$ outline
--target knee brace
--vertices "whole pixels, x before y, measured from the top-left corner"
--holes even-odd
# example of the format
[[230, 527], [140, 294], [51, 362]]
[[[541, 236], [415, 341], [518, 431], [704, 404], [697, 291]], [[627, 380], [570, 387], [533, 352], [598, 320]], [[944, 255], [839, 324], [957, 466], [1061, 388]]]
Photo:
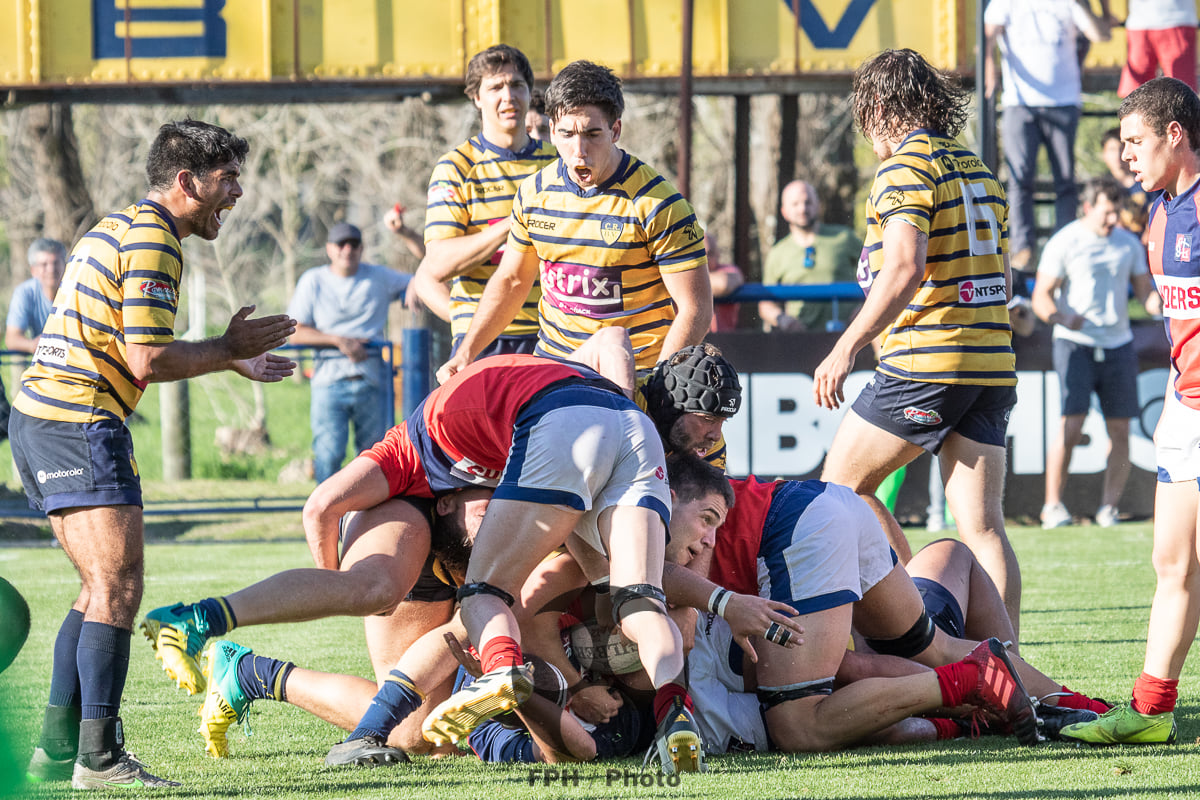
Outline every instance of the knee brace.
[[834, 677], [779, 687], [759, 687], [756, 692], [762, 712], [786, 702], [811, 696], [832, 694], [834, 685]]
[[472, 582], [459, 587], [456, 593], [456, 601], [460, 603], [463, 599], [474, 595], [483, 594], [491, 595], [500, 598], [510, 609], [514, 604], [514, 599], [512, 595], [497, 587], [485, 582]]
[[[665, 615], [665, 594], [663, 590], [651, 584], [636, 584], [631, 586], [617, 588], [613, 591], [611, 600], [613, 619], [619, 623], [625, 615], [639, 611], [651, 610]], [[635, 602], [634, 606], [624, 609], [629, 602]]]
[[866, 638], [867, 644], [878, 653], [906, 658], [911, 658], [923, 652], [932, 642], [935, 636], [935, 628], [932, 621], [927, 612], [923, 610], [921, 616], [907, 632], [900, 637], [893, 639], [878, 639]]

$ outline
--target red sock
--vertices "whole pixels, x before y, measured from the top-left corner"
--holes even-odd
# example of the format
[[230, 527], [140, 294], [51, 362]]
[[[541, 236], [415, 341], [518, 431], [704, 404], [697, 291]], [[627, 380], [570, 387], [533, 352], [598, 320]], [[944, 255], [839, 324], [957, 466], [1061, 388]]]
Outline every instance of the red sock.
[[940, 718], [927, 718], [936, 728], [938, 741], [960, 738], [961, 733], [961, 729], [958, 723], [954, 719]]
[[665, 717], [673, 700], [677, 697], [682, 698], [684, 705], [689, 711], [693, 710], [693, 704], [689, 694], [684, 687], [673, 682], [669, 682], [657, 690], [653, 702], [653, 708], [656, 724], [660, 724]]
[[1090, 710], [1102, 715], [1112, 707], [1106, 702], [1075, 692], [1064, 685], [1061, 690], [1070, 694], [1057, 698], [1057, 707]]
[[935, 668], [935, 672], [942, 695], [942, 705], [947, 708], [952, 708], [962, 705], [966, 696], [978, 684], [978, 665], [960, 661]]
[[1178, 680], [1170, 680], [1158, 678], [1143, 672], [1135, 682], [1132, 704], [1134, 710], [1147, 715], [1164, 713], [1173, 711], [1176, 705]]
[[485, 674], [498, 667], [518, 667], [524, 662], [522, 651], [516, 641], [510, 637], [498, 636], [492, 638], [482, 645], [481, 652], [481, 666]]

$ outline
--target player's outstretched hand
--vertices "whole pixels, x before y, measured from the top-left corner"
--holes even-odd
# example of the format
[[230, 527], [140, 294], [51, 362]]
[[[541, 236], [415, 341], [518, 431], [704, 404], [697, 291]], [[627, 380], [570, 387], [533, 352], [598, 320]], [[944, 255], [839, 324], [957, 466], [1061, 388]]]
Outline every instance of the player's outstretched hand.
[[802, 644], [803, 629], [794, 619], [798, 612], [784, 603], [746, 594], [733, 593], [723, 615], [732, 630], [735, 640], [756, 664], [758, 659], [749, 637], [756, 636], [766, 638], [771, 634], [771, 641], [788, 648], [793, 648]]
[[264, 353], [253, 358], [234, 361], [234, 368], [237, 373], [249, 379], [261, 382], [278, 382], [292, 375], [296, 367], [296, 363], [284, 357], [271, 353]]
[[232, 318], [222, 337], [231, 357], [235, 360], [251, 359], [286, 344], [287, 340], [295, 331], [296, 322], [286, 315], [276, 315], [249, 320], [249, 316], [255, 309], [255, 305], [240, 308]]

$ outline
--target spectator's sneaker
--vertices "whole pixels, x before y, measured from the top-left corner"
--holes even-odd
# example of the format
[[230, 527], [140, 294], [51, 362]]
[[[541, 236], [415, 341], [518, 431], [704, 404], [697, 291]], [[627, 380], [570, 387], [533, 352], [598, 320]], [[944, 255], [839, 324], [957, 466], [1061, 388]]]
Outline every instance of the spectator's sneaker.
[[1113, 708], [1094, 721], [1071, 725], [1061, 729], [1062, 739], [1096, 745], [1131, 744], [1172, 744], [1176, 741], [1177, 729], [1173, 712], [1150, 715], [1141, 714], [1128, 705], [1122, 705]]
[[1119, 512], [1115, 506], [1109, 505], [1103, 505], [1097, 512], [1095, 516], [1095, 521], [1098, 526], [1107, 528], [1112, 527], [1120, 523]]
[[227, 640], [217, 640], [206, 651], [206, 664], [204, 676], [207, 682], [207, 691], [205, 701], [199, 713], [202, 720], [199, 730], [205, 741], [207, 753], [216, 758], [224, 757], [228, 754], [227, 729], [235, 722], [243, 722], [247, 736], [251, 733], [246, 719], [251, 700], [247, 699], [237, 680], [237, 664], [245, 655], [252, 653], [250, 649]]
[[60, 760], [52, 757], [41, 747], [37, 747], [34, 752], [28, 765], [26, 776], [28, 782], [35, 783], [66, 781], [72, 779], [75, 757], [72, 755]]
[[72, 777], [72, 788], [77, 789], [118, 789], [143, 787], [148, 788], [166, 788], [179, 787], [181, 783], [161, 778], [149, 773], [146, 767], [131, 753], [123, 752], [117, 762], [106, 770], [92, 770], [80, 762], [75, 762]]
[[375, 736], [369, 736], [359, 739], [348, 739], [332, 747], [325, 760], [325, 766], [355, 765], [373, 767], [380, 765], [391, 765], [409, 762], [409, 758], [403, 750], [388, 745]]
[[1086, 709], [1078, 709], [1047, 705], [1039, 701], [1035, 708], [1041, 735], [1049, 739], [1056, 740], [1062, 740], [1061, 730], [1070, 725], [1094, 721], [1100, 716], [1097, 712]]
[[452, 742], [456, 744], [484, 721], [506, 711], [510, 711], [530, 697], [533, 691], [532, 665], [525, 664], [518, 667], [499, 667], [488, 672], [438, 705], [422, 723], [422, 734], [426, 740], [436, 745]]
[[192, 695], [205, 691], [205, 679], [197, 659], [208, 637], [208, 624], [195, 611], [192, 605], [176, 604], [155, 609], [148, 613], [139, 627], [151, 644], [164, 670], [178, 685]]
[[648, 761], [656, 748], [659, 757], [663, 773], [669, 775], [685, 772], [706, 772], [703, 746], [694, 717], [686, 707], [682, 698], [676, 697], [655, 734], [654, 745], [644, 761], [643, 768]]
[[1043, 529], [1052, 529], [1073, 524], [1073, 518], [1071, 514], [1061, 502], [1052, 504], [1044, 505], [1040, 516]]
[[1037, 744], [1040, 740], [1034, 706], [1008, 656], [1004, 645], [995, 637], [979, 644], [963, 661], [978, 666], [978, 685], [966, 695], [965, 702], [992, 710], [1011, 726], [1020, 743], [1027, 746]]

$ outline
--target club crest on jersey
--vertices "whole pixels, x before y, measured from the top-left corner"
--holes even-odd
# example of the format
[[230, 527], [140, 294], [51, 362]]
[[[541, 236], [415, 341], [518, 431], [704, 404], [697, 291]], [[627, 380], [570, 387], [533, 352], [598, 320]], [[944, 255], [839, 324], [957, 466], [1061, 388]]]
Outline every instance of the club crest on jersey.
[[174, 305], [178, 303], [178, 293], [174, 287], [170, 284], [162, 281], [150, 280], [145, 280], [140, 285], [140, 290], [143, 296], [151, 298]]
[[927, 426], [934, 426], [939, 424], [943, 421], [940, 415], [936, 410], [925, 410], [910, 406], [904, 409], [902, 413], [905, 418], [914, 423]]
[[1174, 260], [1177, 262], [1190, 262], [1191, 258], [1191, 234], [1182, 234], [1177, 234], [1175, 241]]
[[905, 192], [899, 189], [893, 189], [884, 196], [884, 201], [889, 204], [892, 208], [896, 208], [902, 206], [905, 200]]
[[996, 302], [1007, 302], [1007, 291], [1004, 279], [1001, 275], [996, 277], [973, 280], [966, 280], [959, 283], [958, 290], [960, 304], [979, 305]]
[[608, 216], [601, 221], [601, 237], [607, 245], [612, 245], [619, 239], [625, 225], [619, 220]]
[[437, 181], [430, 185], [427, 195], [427, 202], [430, 204], [453, 202], [457, 199], [455, 188], [450, 182], [444, 181]]

